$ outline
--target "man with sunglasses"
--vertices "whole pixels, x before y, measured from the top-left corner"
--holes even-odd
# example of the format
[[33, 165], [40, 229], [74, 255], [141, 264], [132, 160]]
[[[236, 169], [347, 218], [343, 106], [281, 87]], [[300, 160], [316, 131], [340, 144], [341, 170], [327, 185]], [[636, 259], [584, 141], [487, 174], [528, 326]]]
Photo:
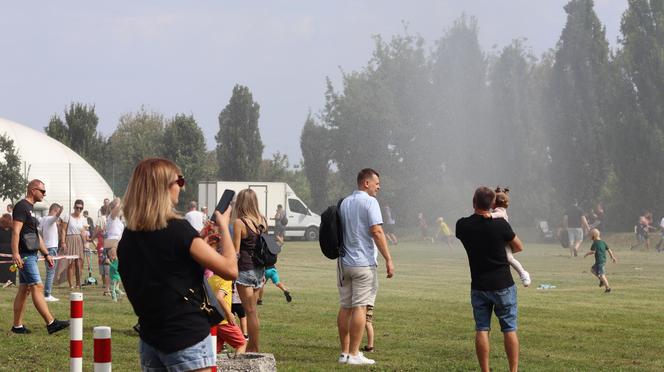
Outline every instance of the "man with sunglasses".
[[[38, 259], [38, 253], [40, 251], [51, 268], [54, 262], [37, 231], [37, 221], [34, 215], [33, 208], [34, 204], [43, 200], [46, 193], [45, 187], [42, 181], [35, 179], [30, 181], [27, 187], [26, 197], [16, 204], [13, 211], [13, 220], [11, 246], [13, 263], [19, 268], [19, 285], [13, 308], [13, 325], [11, 331], [17, 334], [27, 334], [31, 332], [23, 324], [23, 317], [28, 295], [30, 294], [35, 307], [46, 323], [47, 331], [51, 334], [69, 327], [69, 322], [55, 319], [50, 312], [44, 296], [43, 288], [37, 263]], [[39, 246], [38, 250], [28, 250], [26, 239], [26, 234], [36, 234]]]

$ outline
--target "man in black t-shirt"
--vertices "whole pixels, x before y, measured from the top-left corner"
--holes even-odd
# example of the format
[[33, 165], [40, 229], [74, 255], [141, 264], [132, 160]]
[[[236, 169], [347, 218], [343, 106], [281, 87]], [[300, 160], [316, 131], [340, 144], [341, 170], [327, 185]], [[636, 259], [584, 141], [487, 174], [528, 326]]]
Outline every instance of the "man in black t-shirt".
[[[34, 203], [42, 201], [46, 193], [45, 187], [42, 181], [36, 179], [29, 182], [27, 188], [26, 197], [16, 204], [13, 210], [13, 219], [11, 245], [13, 262], [19, 269], [19, 285], [17, 294], [14, 301], [14, 312], [12, 332], [18, 334], [27, 334], [31, 332], [22, 324], [25, 307], [28, 295], [31, 294], [33, 304], [46, 323], [48, 333], [52, 334], [69, 326], [69, 321], [59, 321], [52, 316], [45, 301], [43, 284], [42, 284], [37, 263], [38, 259], [37, 253], [40, 251], [51, 268], [54, 263], [53, 259], [49, 254], [42, 239], [37, 232], [37, 220], [34, 215], [33, 209]], [[28, 240], [36, 238], [39, 246], [38, 250], [28, 250]]]
[[482, 371], [489, 371], [489, 335], [492, 311], [498, 317], [504, 337], [505, 348], [509, 363], [510, 371], [517, 371], [518, 367], [519, 343], [517, 335], [517, 306], [516, 287], [512, 278], [505, 248], [508, 244], [514, 253], [522, 251], [522, 243], [505, 220], [486, 218], [495, 198], [494, 191], [486, 187], [478, 187], [473, 198], [474, 215], [457, 220], [456, 237], [461, 240], [467, 253], [471, 272], [471, 301], [476, 327], [476, 353]]
[[575, 257], [578, 256], [578, 251], [583, 239], [584, 231], [589, 232], [590, 228], [582, 209], [579, 207], [576, 201], [566, 210], [563, 220], [563, 227], [567, 229], [569, 240], [570, 254]]

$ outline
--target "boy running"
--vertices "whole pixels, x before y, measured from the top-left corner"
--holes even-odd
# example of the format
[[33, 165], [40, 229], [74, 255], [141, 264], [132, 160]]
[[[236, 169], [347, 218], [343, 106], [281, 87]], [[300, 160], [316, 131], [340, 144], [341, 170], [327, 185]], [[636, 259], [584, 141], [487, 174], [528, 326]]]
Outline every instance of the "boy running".
[[593, 241], [590, 251], [584, 255], [584, 258], [590, 255], [594, 254], [595, 258], [595, 263], [591, 268], [591, 272], [600, 280], [599, 287], [605, 287], [605, 293], [612, 292], [605, 273], [606, 254], [608, 253], [614, 263], [618, 262], [613, 253], [605, 242], [600, 239], [600, 233], [598, 229], [592, 229], [590, 233]]

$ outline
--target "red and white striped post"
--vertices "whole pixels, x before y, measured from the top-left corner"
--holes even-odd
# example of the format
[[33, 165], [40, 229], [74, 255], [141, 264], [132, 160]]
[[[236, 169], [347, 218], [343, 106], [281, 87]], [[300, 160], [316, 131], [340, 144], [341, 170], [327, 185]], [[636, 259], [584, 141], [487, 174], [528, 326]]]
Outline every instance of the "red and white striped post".
[[70, 325], [69, 329], [70, 333], [70, 372], [82, 372], [83, 340], [83, 293], [70, 293]]
[[212, 347], [214, 355], [214, 365], [215, 366], [211, 367], [211, 372], [217, 372], [217, 357], [216, 359], [217, 353], [217, 325], [215, 325], [210, 328], [210, 332], [212, 343]]
[[106, 326], [99, 326], [93, 328], [94, 346], [94, 372], [111, 372], [112, 369], [111, 364], [111, 328]]

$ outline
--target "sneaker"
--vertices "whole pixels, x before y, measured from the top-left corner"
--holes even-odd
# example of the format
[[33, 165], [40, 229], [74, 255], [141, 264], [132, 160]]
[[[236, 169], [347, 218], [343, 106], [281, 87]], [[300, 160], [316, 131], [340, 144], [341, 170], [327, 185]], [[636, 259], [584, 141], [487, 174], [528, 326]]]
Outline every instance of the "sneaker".
[[55, 302], [59, 301], [59, 299], [54, 297], [55, 296], [50, 295], [46, 297], [45, 296], [45, 300], [48, 302]]
[[29, 334], [32, 332], [24, 326], [18, 327], [16, 327], [12, 326], [11, 331], [16, 334]]
[[262, 299], [258, 299], [257, 301], [257, 305], [262, 305], [263, 302]]
[[371, 365], [375, 364], [375, 360], [370, 359], [365, 357], [362, 352], [355, 356], [349, 355], [346, 363], [349, 365]]
[[244, 334], [244, 337], [247, 342], [249, 339], [249, 338], [248, 334]]
[[292, 296], [291, 296], [289, 291], [285, 291], [284, 294], [287, 301], [289, 304], [292, 300]]
[[610, 293], [611, 292], [611, 288], [607, 287], [605, 290], [605, 293]]
[[2, 288], [6, 288], [14, 284], [11, 280], [9, 280], [3, 284]]
[[375, 351], [374, 348], [374, 347], [366, 345], [364, 347], [360, 349], [361, 351], [366, 352], [370, 352], [370, 353]]
[[349, 354], [345, 353], [341, 353], [338, 360], [338, 363], [344, 364], [348, 362]]
[[62, 321], [55, 319], [54, 320], [51, 324], [47, 325], [47, 330], [49, 334], [52, 334], [61, 330], [69, 327], [69, 321]]
[[529, 273], [526, 271], [524, 271], [520, 278], [524, 286], [524, 287], [528, 287], [531, 283], [531, 279]]

